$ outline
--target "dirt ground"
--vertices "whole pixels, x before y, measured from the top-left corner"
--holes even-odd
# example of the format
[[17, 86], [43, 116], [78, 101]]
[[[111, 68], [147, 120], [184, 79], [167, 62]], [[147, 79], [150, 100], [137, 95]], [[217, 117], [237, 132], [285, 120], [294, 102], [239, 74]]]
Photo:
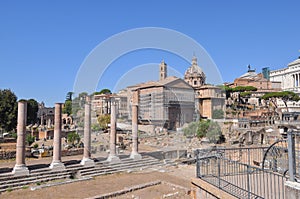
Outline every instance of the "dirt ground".
[[[195, 176], [196, 171], [195, 166], [181, 165], [182, 166], [164, 168], [160, 170], [148, 169], [143, 171], [130, 173], [121, 173], [96, 177], [91, 180], [82, 181], [39, 189], [32, 191], [31, 186], [27, 186], [23, 189], [7, 192], [0, 194], [0, 198], [13, 199], [11, 198], [50, 199], [87, 198], [124, 189], [125, 187], [129, 187], [158, 180], [174, 184], [190, 189], [190, 179]], [[125, 198], [146, 199], [161, 198], [165, 197], [170, 198], [191, 198], [186, 194], [186, 190], [163, 183], [164, 184], [157, 185], [140, 190], [128, 193], [117, 198]], [[139, 146], [139, 151], [144, 152], [155, 151], [163, 147], [170, 147], [162, 145], [165, 143], [176, 143], [167, 136], [157, 140], [153, 139], [150, 143], [149, 139], [144, 139]], [[26, 166], [45, 165], [50, 165], [53, 157], [48, 157], [40, 159], [26, 158]], [[9, 160], [0, 160], [0, 172], [10, 172], [15, 164], [15, 159]], [[82, 159], [82, 155], [62, 157], [63, 162]], [[97, 152], [96, 154], [92, 154], [92, 158], [104, 158], [108, 156], [108, 152]], [[99, 145], [100, 141], [103, 144], [106, 139], [100, 136], [96, 136], [97, 143], [93, 144]], [[131, 147], [126, 150], [124, 150], [122, 154], [126, 155], [130, 154]], [[33, 187], [38, 185], [34, 184]]]
[[[121, 173], [96, 177], [95, 179], [89, 180], [45, 188], [32, 191], [30, 185], [24, 189], [1, 193], [0, 198], [13, 199], [18, 198], [29, 199], [48, 199], [57, 198], [61, 199], [76, 198], [84, 198], [91, 197], [120, 190], [132, 186], [159, 180], [184, 187], [190, 190], [190, 179], [195, 176], [195, 166], [185, 165], [175, 167], [170, 167], [165, 169], [154, 171], [152, 168], [144, 171], [131, 173]], [[167, 198], [190, 198], [183, 189], [166, 184], [163, 184], [150, 187], [123, 195], [117, 198], [129, 198], [144, 199], [163, 198], [163, 196], [170, 196]]]

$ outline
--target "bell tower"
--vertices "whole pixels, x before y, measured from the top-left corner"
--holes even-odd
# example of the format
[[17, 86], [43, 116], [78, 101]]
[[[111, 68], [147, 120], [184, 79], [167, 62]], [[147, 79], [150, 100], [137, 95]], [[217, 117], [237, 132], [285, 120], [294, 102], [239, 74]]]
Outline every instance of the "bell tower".
[[167, 64], [163, 61], [165, 60], [162, 60], [159, 66], [160, 68], [159, 79], [160, 81], [166, 78], [167, 76]]

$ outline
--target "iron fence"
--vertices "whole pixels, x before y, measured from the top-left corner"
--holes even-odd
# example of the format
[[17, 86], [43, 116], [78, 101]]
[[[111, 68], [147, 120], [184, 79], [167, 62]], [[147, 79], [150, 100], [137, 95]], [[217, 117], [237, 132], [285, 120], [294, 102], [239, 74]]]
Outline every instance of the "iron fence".
[[265, 153], [268, 149], [268, 147], [259, 147], [255, 148], [219, 148], [198, 150], [196, 151], [197, 173], [197, 177], [238, 198], [269, 198], [280, 199], [285, 197], [284, 189], [284, 182], [288, 179], [284, 175], [264, 169], [262, 167], [262, 161], [264, 158]]
[[221, 158], [246, 164], [258, 167], [262, 167], [262, 161], [264, 157], [265, 153], [268, 149], [270, 147], [243, 147], [235, 148], [215, 147], [211, 147], [213, 148], [202, 149], [196, 150], [196, 152], [195, 156], [197, 157], [216, 156]]
[[287, 139], [288, 146], [287, 144], [288, 152], [288, 163], [287, 167], [289, 176], [289, 180], [294, 182], [295, 181], [300, 182], [300, 131], [298, 130], [289, 130], [287, 134], [288, 140]]

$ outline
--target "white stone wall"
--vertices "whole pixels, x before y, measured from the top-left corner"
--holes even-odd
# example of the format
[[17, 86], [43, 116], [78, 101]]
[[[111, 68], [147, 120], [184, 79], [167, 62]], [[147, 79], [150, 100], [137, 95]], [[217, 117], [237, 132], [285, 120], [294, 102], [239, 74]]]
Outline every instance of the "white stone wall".
[[270, 71], [270, 81], [279, 82], [281, 82], [281, 89], [284, 90], [292, 91], [298, 93], [300, 93], [300, 59], [297, 59], [289, 64], [287, 68], [285, 68], [277, 70]]

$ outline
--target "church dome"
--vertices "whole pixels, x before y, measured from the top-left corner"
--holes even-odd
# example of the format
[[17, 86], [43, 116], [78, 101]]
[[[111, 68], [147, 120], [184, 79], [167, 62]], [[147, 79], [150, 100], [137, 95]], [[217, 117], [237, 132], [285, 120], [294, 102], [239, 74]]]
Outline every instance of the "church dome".
[[190, 84], [192, 87], [196, 87], [201, 86], [205, 84], [206, 77], [202, 69], [198, 66], [197, 62], [197, 58], [194, 56], [192, 60], [192, 64], [185, 72], [184, 78], [186, 82]]

